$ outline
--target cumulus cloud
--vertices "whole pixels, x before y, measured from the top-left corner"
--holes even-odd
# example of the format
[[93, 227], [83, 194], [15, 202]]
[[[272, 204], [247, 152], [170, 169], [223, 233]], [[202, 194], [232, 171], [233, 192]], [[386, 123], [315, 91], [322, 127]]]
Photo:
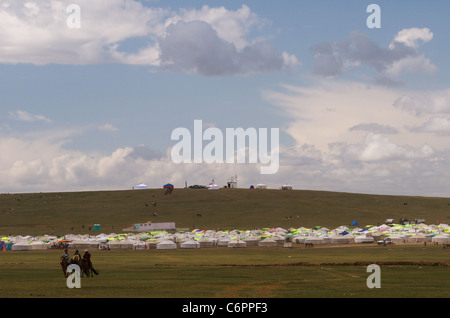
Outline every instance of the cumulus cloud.
[[[0, 63], [29, 63], [38, 65], [55, 64], [76, 64], [80, 65], [108, 63], [117, 63], [149, 66], [183, 72], [196, 72], [202, 75], [228, 75], [278, 71], [295, 66], [298, 62], [295, 56], [278, 50], [262, 38], [254, 40], [248, 35], [253, 28], [259, 29], [266, 23], [245, 5], [236, 10], [228, 10], [223, 7], [215, 8], [204, 6], [199, 10], [191, 9], [182, 9], [176, 12], [162, 8], [146, 7], [140, 2], [133, 0], [90, 1], [86, 0], [76, 1], [81, 9], [80, 17], [81, 28], [70, 28], [65, 25], [70, 14], [65, 11], [71, 2], [65, 1], [47, 1], [39, 0], [24, 2], [5, 0], [0, 7], [0, 17], [3, 26], [0, 32]], [[138, 41], [137, 47], [126, 44], [128, 40]]]
[[415, 28], [411, 28], [409, 29], [404, 29], [398, 32], [390, 46], [391, 48], [395, 47], [396, 43], [402, 43], [407, 46], [414, 48], [418, 48], [419, 44], [419, 40], [425, 43], [431, 41], [433, 38], [433, 34], [429, 28], [421, 28], [423, 29]]
[[242, 75], [267, 72], [274, 72], [283, 69], [285, 61], [282, 55], [273, 45], [263, 42], [258, 42], [246, 47], [239, 51], [235, 45], [220, 38], [215, 30], [209, 24], [199, 21], [193, 22], [180, 22], [167, 28], [167, 35], [159, 41], [159, 46], [162, 50], [160, 56], [163, 68], [172, 71], [192, 73], [196, 73], [207, 76], [237, 74]]
[[346, 40], [330, 42], [320, 43], [310, 48], [315, 60], [314, 73], [321, 76], [335, 77], [343, 74], [346, 69], [362, 66], [367, 66], [371, 68], [378, 74], [376, 78], [378, 83], [383, 82], [383, 79], [392, 81], [391, 76], [396, 77], [404, 73], [432, 73], [436, 71], [436, 67], [422, 54], [417, 50], [419, 40], [426, 42], [430, 41], [433, 37], [429, 29], [405, 29], [401, 31], [395, 36], [393, 41], [388, 48], [383, 48], [369, 38], [367, 34], [362, 32], [357, 31], [351, 32]]
[[427, 121], [423, 124], [423, 125], [411, 128], [411, 131], [419, 133], [432, 133], [442, 135], [447, 135], [447, 137], [450, 133], [450, 118], [446, 117], [432, 117]]
[[418, 116], [425, 114], [446, 114], [450, 113], [450, 89], [446, 89], [444, 90], [433, 91], [417, 92], [410, 92], [401, 96], [394, 101], [394, 106], [400, 108], [398, 109], [406, 110]]
[[[284, 128], [284, 132], [291, 136], [296, 142], [295, 146], [280, 149], [280, 175], [299, 187], [306, 189], [331, 189], [339, 191], [378, 193], [399, 193], [412, 194], [445, 195], [438, 187], [445, 187], [445, 178], [450, 160], [450, 151], [448, 143], [448, 134], [450, 130], [450, 121], [447, 116], [434, 116], [430, 118], [426, 114], [418, 115], [395, 104], [401, 95], [420, 94], [416, 92], [403, 92], [379, 86], [370, 87], [356, 82], [318, 81], [311, 86], [299, 87], [284, 85], [279, 90], [265, 91], [264, 98], [288, 116], [290, 120]], [[431, 97], [439, 92], [428, 92]]]
[[174, 164], [170, 158], [170, 151], [164, 154], [142, 145], [134, 147], [128, 147], [118, 148], [109, 153], [86, 152], [69, 150], [64, 147], [64, 141], [45, 138], [24, 138], [12, 137], [8, 138], [0, 137], [0, 152], [4, 155], [0, 156], [0, 186], [4, 192], [31, 192], [105, 190], [110, 189], [117, 190], [130, 189], [138, 183], [143, 182], [154, 188], [159, 188], [168, 181], [179, 187], [184, 187], [186, 181], [190, 184], [208, 184], [214, 177], [219, 183], [224, 182], [231, 176], [237, 174], [242, 185], [253, 182], [260, 173], [258, 165], [238, 164]]

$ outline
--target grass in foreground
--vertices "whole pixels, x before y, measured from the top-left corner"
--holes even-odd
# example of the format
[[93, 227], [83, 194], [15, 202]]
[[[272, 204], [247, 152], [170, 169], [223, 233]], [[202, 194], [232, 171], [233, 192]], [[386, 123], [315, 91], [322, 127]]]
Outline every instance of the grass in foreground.
[[422, 262], [450, 262], [450, 250], [435, 246], [402, 246], [384, 247], [372, 246], [356, 247], [345, 246], [341, 247], [323, 247], [310, 249], [298, 248], [246, 248], [242, 249], [218, 248], [192, 250], [140, 250], [92, 251], [94, 264], [100, 275], [93, 278], [82, 278], [81, 289], [68, 289], [59, 264], [59, 257], [62, 251], [57, 250], [17, 252], [13, 251], [1, 254], [0, 269], [2, 276], [0, 283], [0, 298], [21, 297], [52, 297], [113, 298], [117, 297], [134, 298], [328, 298], [370, 298], [375, 297], [416, 298], [450, 298], [450, 268], [446, 266], [381, 266], [381, 289], [369, 289], [365, 283], [369, 275], [365, 266], [336, 266], [328, 265], [306, 266], [293, 266], [300, 262], [323, 263], [400, 261]]

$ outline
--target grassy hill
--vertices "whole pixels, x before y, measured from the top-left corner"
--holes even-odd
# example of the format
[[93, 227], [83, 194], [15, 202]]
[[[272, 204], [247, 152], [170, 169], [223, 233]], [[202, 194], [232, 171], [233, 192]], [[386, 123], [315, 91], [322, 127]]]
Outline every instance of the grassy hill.
[[352, 221], [357, 221], [360, 226], [383, 224], [388, 217], [398, 220], [402, 217], [412, 220], [423, 217], [429, 225], [440, 221], [444, 223], [450, 222], [450, 198], [394, 196], [296, 190], [292, 191], [270, 190], [226, 189], [211, 191], [204, 189], [176, 189], [169, 195], [165, 195], [163, 189], [106, 191], [58, 193], [0, 194], [0, 235], [61, 235], [71, 233], [99, 234], [93, 231], [93, 224], [101, 224], [101, 233], [120, 233], [134, 223], [153, 222], [175, 222], [178, 228], [229, 229], [239, 229], [243, 230], [268, 227], [296, 228], [320, 225], [331, 228], [343, 225], [350, 225]]

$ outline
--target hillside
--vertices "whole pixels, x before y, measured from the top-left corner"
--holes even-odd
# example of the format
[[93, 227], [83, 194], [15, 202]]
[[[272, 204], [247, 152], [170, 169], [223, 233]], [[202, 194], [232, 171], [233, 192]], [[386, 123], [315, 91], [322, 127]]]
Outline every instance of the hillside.
[[224, 189], [213, 191], [202, 189], [176, 189], [169, 195], [165, 195], [163, 189], [57, 193], [0, 194], [0, 235], [56, 235], [89, 233], [95, 235], [92, 224], [101, 224], [101, 233], [120, 233], [134, 223], [153, 222], [175, 222], [178, 228], [229, 229], [250, 229], [270, 227], [294, 228], [318, 226], [335, 227], [342, 225], [349, 225], [356, 220], [360, 226], [383, 224], [388, 217], [398, 220], [402, 217], [412, 220], [423, 217], [429, 225], [438, 222], [448, 223], [450, 214], [450, 199], [444, 198], [375, 195], [301, 190], [288, 191], [274, 190]]

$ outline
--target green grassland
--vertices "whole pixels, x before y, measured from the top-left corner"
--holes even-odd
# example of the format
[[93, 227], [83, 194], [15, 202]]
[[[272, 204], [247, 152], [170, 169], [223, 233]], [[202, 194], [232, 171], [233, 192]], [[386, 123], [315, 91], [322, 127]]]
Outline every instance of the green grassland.
[[[0, 297], [61, 298], [246, 298], [425, 298], [450, 298], [450, 250], [430, 244], [379, 246], [375, 244], [327, 245], [310, 248], [295, 244], [292, 248], [279, 247], [215, 248], [163, 250], [92, 250], [93, 262], [100, 275], [93, 278], [83, 278], [81, 289], [69, 289], [59, 264], [60, 250], [26, 251], [9, 251], [0, 253]], [[165, 195], [163, 189], [152, 190], [57, 193], [0, 194], [0, 235], [28, 235], [99, 234], [88, 227], [98, 223], [103, 233], [118, 233], [135, 223], [148, 222], [175, 222], [178, 228], [190, 228], [242, 230], [270, 227], [294, 228], [320, 225], [331, 228], [357, 221], [361, 226], [383, 224], [386, 218], [424, 218], [428, 224], [440, 221], [447, 223], [450, 199], [440, 198], [371, 195], [313, 191], [299, 191], [224, 189], [213, 191], [197, 189], [175, 189], [171, 195]], [[381, 289], [369, 289], [365, 283], [369, 275], [366, 270], [368, 263], [379, 263], [381, 268]]]
[[[394, 297], [399, 298], [448, 298], [450, 294], [450, 281], [449, 266], [403, 265], [381, 265], [381, 289], [369, 289], [365, 283], [369, 275], [366, 265], [337, 265], [333, 262], [413, 262], [430, 261], [444, 263], [450, 261], [450, 251], [437, 246], [400, 246], [382, 247], [372, 245], [362, 247], [332, 246], [307, 249], [302, 247], [286, 248], [247, 248], [237, 249], [222, 247], [192, 250], [132, 250], [92, 251], [94, 265], [100, 274], [91, 278], [81, 278], [81, 289], [69, 289], [58, 262], [61, 250], [35, 251], [14, 251], [2, 254], [0, 260], [0, 269], [2, 276], [0, 283], [0, 298], [14, 297], [91, 298], [236, 298], [379, 298]], [[316, 264], [309, 267], [305, 262]]]
[[300, 191], [225, 189], [214, 191], [202, 189], [175, 189], [171, 195], [165, 195], [163, 189], [142, 190], [57, 193], [0, 194], [0, 235], [31, 235], [96, 234], [88, 228], [94, 224], [101, 224], [101, 231], [105, 233], [118, 233], [135, 223], [152, 222], [175, 222], [177, 228], [227, 229], [232, 230], [236, 229], [247, 230], [268, 227], [296, 228], [317, 226], [336, 227], [343, 225], [350, 225], [352, 221], [357, 221], [360, 226], [383, 224], [387, 218], [399, 219], [405, 217], [410, 220], [417, 218], [424, 218], [428, 224], [434, 224], [438, 221], [448, 224], [450, 212], [450, 198], [411, 197], [359, 194], [317, 191]]

